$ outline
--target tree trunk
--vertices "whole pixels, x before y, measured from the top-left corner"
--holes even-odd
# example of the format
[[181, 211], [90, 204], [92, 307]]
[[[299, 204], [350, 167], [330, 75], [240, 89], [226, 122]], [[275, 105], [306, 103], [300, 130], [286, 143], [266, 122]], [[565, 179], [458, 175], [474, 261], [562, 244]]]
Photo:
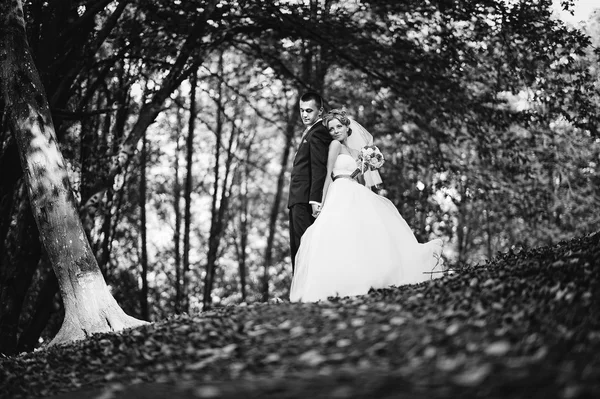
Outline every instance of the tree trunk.
[[[92, 194], [91, 190], [98, 175], [98, 163], [95, 156], [98, 152], [98, 147], [97, 132], [100, 127], [100, 122], [101, 116], [85, 119], [81, 125], [80, 148], [80, 192], [82, 197], [85, 198]], [[91, 232], [94, 226], [94, 217], [97, 211], [96, 207], [91, 207], [86, 210], [87, 214], [80, 214], [81, 219], [88, 239], [92, 242], [91, 236]], [[100, 95], [97, 95], [95, 99], [96, 101], [95, 107], [101, 108]], [[83, 111], [87, 110], [86, 106]]]
[[[0, 173], [0, 243], [4, 243], [7, 238], [7, 235], [10, 229], [15, 195], [18, 190], [18, 183], [22, 176], [22, 171], [20, 167], [18, 151], [16, 144], [9, 131], [0, 130], [0, 169], [3, 173]], [[0, 245], [0, 259], [5, 249], [5, 245]], [[2, 109], [0, 107], [0, 115], [3, 115]]]
[[246, 253], [248, 240], [249, 199], [248, 196], [248, 182], [250, 173], [249, 166], [249, 160], [252, 148], [248, 147], [247, 154], [242, 177], [242, 181], [240, 183], [240, 195], [241, 209], [239, 217], [240, 223], [239, 233], [240, 247], [238, 256], [239, 268], [241, 301], [246, 302], [246, 284], [247, 264], [246, 266], [247, 257]]
[[104, 277], [109, 281], [109, 270], [108, 266], [110, 262], [110, 245], [112, 238], [112, 206], [114, 195], [111, 188], [107, 193], [106, 208], [104, 214], [104, 219], [102, 225], [102, 242], [100, 248], [100, 256], [98, 257], [99, 267]]
[[491, 260], [493, 256], [492, 241], [492, 227], [490, 219], [490, 212], [489, 210], [485, 210], [484, 209], [483, 214], [485, 218], [486, 230], [486, 240], [487, 256], [488, 260]]
[[[214, 259], [211, 259], [211, 255], [214, 255], [215, 251], [210, 249], [215, 247], [214, 238], [215, 223], [217, 216], [217, 203], [219, 187], [220, 169], [220, 160], [221, 142], [223, 127], [222, 86], [221, 80], [219, 79], [216, 99], [217, 105], [216, 117], [215, 140], [214, 178], [213, 187], [211, 213], [211, 224], [208, 245], [207, 262], [204, 286], [204, 292], [203, 301], [204, 307], [209, 306], [211, 302]], [[218, 69], [217, 73], [221, 76], [223, 65], [222, 52], [219, 57]]]
[[57, 277], [65, 309], [65, 315], [61, 329], [50, 344], [56, 344], [85, 338], [93, 333], [121, 330], [128, 327], [138, 326], [146, 323], [125, 314], [109, 292], [87, 239], [76, 208], [64, 160], [58, 147], [47, 99], [28, 47], [21, 1], [0, 0], [0, 71], [5, 107], [5, 120], [15, 136], [32, 208], [42, 241]]
[[140, 196], [139, 200], [140, 212], [141, 253], [141, 275], [142, 285], [140, 293], [140, 306], [142, 319], [149, 320], [148, 297], [148, 270], [147, 247], [146, 211], [146, 174], [147, 152], [147, 145], [146, 134], [144, 133], [142, 140], [142, 147], [140, 165]]
[[[7, 355], [15, 354], [17, 350], [17, 338], [20, 318], [27, 293], [37, 267], [41, 252], [38, 235], [29, 202], [26, 198], [26, 193], [21, 182], [21, 187], [15, 195], [14, 203], [19, 204], [15, 217], [18, 222], [11, 230], [10, 237], [6, 240], [4, 248], [1, 252], [0, 266], [0, 353]], [[30, 245], [19, 245], [27, 241]]]
[[267, 242], [264, 259], [264, 266], [262, 280], [262, 300], [266, 302], [269, 298], [269, 269], [272, 264], [272, 258], [274, 241], [277, 228], [277, 220], [279, 216], [281, 203], [282, 199], [286, 173], [296, 128], [296, 123], [299, 117], [299, 107], [294, 105], [291, 116], [286, 125], [285, 140], [284, 149], [281, 158], [281, 166], [277, 181], [276, 191], [269, 217], [268, 234]]
[[[121, 203], [119, 193], [115, 193], [113, 188], [109, 187], [107, 190], [106, 208], [103, 214], [104, 219], [102, 228], [103, 234], [103, 241], [101, 247], [101, 255], [99, 259], [99, 266], [105, 278], [110, 282], [112, 272], [109, 268], [112, 245], [112, 237], [114, 237], [113, 229], [117, 226], [120, 203]], [[116, 112], [113, 133], [113, 138], [110, 151], [114, 153], [118, 151], [118, 143], [122, 139], [129, 112], [130, 95], [129, 94], [124, 69], [121, 65], [119, 71], [119, 82], [120, 80], [119, 90], [116, 94], [116, 101], [120, 106]], [[120, 199], [115, 204], [114, 198]], [[88, 218], [94, 215], [87, 215]], [[113, 214], [113, 204], [115, 209]]]
[[191, 197], [193, 178], [192, 171], [193, 167], [194, 137], [195, 130], [196, 106], [197, 70], [190, 75], [190, 107], [188, 125], [188, 134], [186, 142], [186, 168], [187, 166], [184, 194], [184, 200], [185, 204], [184, 213], [184, 248], [183, 255], [182, 286], [182, 308], [184, 312], [189, 312], [189, 277], [190, 263], [189, 259], [191, 222]]
[[225, 217], [229, 206], [229, 202], [234, 181], [234, 179], [230, 179], [230, 175], [235, 175], [235, 168], [232, 174], [233, 146], [234, 138], [236, 134], [235, 126], [232, 126], [227, 151], [227, 158], [225, 164], [225, 173], [221, 190], [221, 195], [218, 201], [218, 209], [213, 208], [209, 241], [209, 246], [207, 256], [207, 272], [205, 280], [205, 287], [203, 304], [205, 309], [210, 308], [212, 301], [212, 290], [214, 286], [214, 280], [216, 273], [216, 266], [219, 253], [221, 238], [227, 222]]
[[[30, 255], [40, 252], [40, 248], [37, 230], [29, 206], [29, 201], [25, 200], [26, 193], [23, 189], [22, 172], [16, 143], [9, 130], [0, 130], [0, 302], [0, 353], [11, 355], [16, 353], [19, 318], [31, 277], [37, 266], [37, 259], [30, 259]], [[0, 115], [4, 114], [3, 102], [0, 100]], [[29, 245], [20, 245], [23, 238]], [[28, 212], [22, 212], [25, 205]]]
[[[33, 351], [38, 344], [39, 338], [46, 327], [52, 315], [55, 311], [55, 297], [59, 289], [58, 282], [55, 274], [51, 267], [44, 265], [40, 268], [44, 270], [48, 269], [40, 290], [33, 306], [34, 312], [27, 325], [19, 337], [17, 349], [17, 353]], [[46, 262], [44, 257], [41, 262]]]
[[[211, 218], [211, 225], [208, 245], [207, 262], [204, 289], [203, 305], [205, 310], [211, 307], [212, 299], [212, 290], [213, 288], [221, 236], [225, 225], [225, 215], [228, 208], [229, 200], [234, 179], [230, 179], [233, 156], [234, 139], [238, 137], [235, 124], [235, 117], [231, 118], [232, 124], [227, 151], [227, 157], [225, 163], [225, 173], [222, 184], [220, 197], [219, 199], [220, 161], [220, 152], [223, 129], [223, 125], [222, 121], [224, 116], [223, 103], [222, 79], [220, 79], [218, 84], [217, 97], [217, 125], [215, 133], [216, 138], [215, 145], [215, 154], [214, 179]], [[221, 54], [219, 59], [218, 74], [222, 76], [223, 68], [223, 59]]]
[[470, 244], [469, 239], [470, 223], [469, 225], [470, 209], [468, 204], [469, 198], [467, 198], [465, 186], [461, 184], [459, 192], [460, 196], [460, 200], [457, 204], [457, 228], [456, 230], [457, 240], [458, 262], [462, 264], [466, 263], [468, 258], [468, 252]]
[[177, 109], [177, 125], [176, 150], [174, 164], [174, 170], [175, 174], [174, 181], [174, 204], [173, 202], [175, 216], [174, 237], [175, 291], [175, 301], [174, 308], [176, 314], [180, 314], [182, 310], [182, 303], [181, 258], [180, 238], [181, 224], [181, 211], [180, 207], [181, 193], [181, 189], [179, 179], [179, 158], [180, 148], [179, 141], [181, 130], [181, 110]]

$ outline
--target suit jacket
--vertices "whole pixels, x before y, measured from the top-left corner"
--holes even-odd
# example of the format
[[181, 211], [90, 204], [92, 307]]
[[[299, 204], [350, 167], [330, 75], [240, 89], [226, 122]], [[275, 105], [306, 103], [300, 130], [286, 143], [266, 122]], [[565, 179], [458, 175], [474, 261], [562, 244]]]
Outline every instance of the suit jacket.
[[289, 191], [288, 208], [298, 203], [309, 203], [310, 201], [321, 202], [322, 198], [323, 187], [327, 171], [327, 161], [329, 145], [332, 139], [325, 126], [319, 121], [309, 129], [299, 146], [294, 159], [291, 174], [291, 179]]

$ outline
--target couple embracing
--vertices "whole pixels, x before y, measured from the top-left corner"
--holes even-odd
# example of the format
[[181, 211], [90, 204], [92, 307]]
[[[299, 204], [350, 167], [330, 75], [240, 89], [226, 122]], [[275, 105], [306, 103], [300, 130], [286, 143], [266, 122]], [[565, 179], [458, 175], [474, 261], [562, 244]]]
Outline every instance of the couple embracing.
[[410, 228], [391, 201], [377, 194], [365, 185], [364, 168], [360, 168], [359, 156], [362, 148], [372, 144], [372, 136], [355, 121], [347, 117], [344, 111], [335, 109], [325, 114], [323, 100], [319, 94], [310, 91], [300, 98], [300, 113], [305, 129], [293, 163], [288, 204], [293, 277], [290, 295], [292, 301], [316, 301], [338, 296], [365, 295], [371, 288], [375, 289], [422, 282], [431, 278], [433, 270], [441, 264], [442, 240], [436, 239], [424, 244], [418, 243]]

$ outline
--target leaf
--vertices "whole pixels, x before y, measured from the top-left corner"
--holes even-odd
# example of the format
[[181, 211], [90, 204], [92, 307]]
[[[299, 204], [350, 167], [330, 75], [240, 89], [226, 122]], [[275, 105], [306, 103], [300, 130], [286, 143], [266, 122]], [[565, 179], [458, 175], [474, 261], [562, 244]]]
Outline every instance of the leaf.
[[459, 331], [460, 327], [458, 323], [454, 323], [447, 327], [445, 331], [446, 335], [452, 336], [456, 334]]
[[190, 364], [186, 366], [186, 370], [195, 371], [205, 368], [208, 365], [220, 359], [230, 357], [237, 347], [237, 344], [231, 344], [221, 348], [209, 348], [197, 351], [196, 356], [203, 356], [208, 355], [208, 357], [197, 362]]
[[318, 366], [319, 365], [326, 361], [326, 358], [319, 353], [315, 348], [304, 353], [299, 357], [299, 361], [308, 365], [312, 367]]
[[468, 387], [473, 387], [481, 384], [485, 379], [491, 372], [492, 368], [489, 364], [482, 364], [484, 365], [472, 366], [464, 371], [453, 378], [453, 381], [458, 385]]
[[396, 317], [392, 317], [389, 322], [391, 325], [398, 326], [402, 325], [406, 323], [406, 318], [398, 316], [394, 316]]
[[364, 326], [366, 322], [365, 321], [363, 318], [353, 318], [351, 321], [351, 325], [354, 327], [360, 327]]
[[505, 340], [501, 340], [503, 341], [497, 341], [487, 346], [484, 351], [487, 355], [496, 356], [503, 356], [507, 354], [510, 350], [511, 346], [509, 342]]
[[278, 325], [278, 328], [282, 330], [286, 330], [291, 328], [292, 324], [292, 321], [288, 319]]

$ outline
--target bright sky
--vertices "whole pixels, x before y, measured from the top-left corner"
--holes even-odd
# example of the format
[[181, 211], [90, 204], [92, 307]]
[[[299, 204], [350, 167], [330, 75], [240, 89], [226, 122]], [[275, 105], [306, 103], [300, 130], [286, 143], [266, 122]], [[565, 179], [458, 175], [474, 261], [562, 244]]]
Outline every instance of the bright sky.
[[585, 22], [594, 11], [600, 12], [600, 0], [575, 0], [574, 15], [570, 15], [568, 12], [562, 11], [561, 2], [560, 0], [553, 0], [553, 5], [559, 14], [561, 19], [565, 21], [576, 25], [580, 22]]

